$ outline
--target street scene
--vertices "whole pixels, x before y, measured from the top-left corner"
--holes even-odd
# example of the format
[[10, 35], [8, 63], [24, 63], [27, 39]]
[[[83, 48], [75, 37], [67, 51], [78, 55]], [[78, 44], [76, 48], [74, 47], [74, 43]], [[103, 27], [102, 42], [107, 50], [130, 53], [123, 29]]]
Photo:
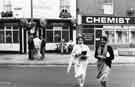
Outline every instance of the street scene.
[[135, 47], [135, 9], [134, 0], [0, 0], [0, 87], [135, 87]]

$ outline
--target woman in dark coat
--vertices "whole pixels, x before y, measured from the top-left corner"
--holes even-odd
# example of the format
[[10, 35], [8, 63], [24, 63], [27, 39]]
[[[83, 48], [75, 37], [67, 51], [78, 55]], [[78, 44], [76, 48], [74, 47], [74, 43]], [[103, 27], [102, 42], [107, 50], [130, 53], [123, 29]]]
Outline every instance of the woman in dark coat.
[[110, 72], [111, 68], [112, 61], [114, 58], [114, 54], [113, 50], [111, 46], [107, 44], [107, 37], [103, 36], [100, 38], [100, 42], [99, 46], [96, 47], [95, 56], [95, 57], [97, 60], [97, 72], [98, 70], [97, 78], [99, 81], [101, 85], [101, 87], [106, 87], [107, 86], [108, 76]]

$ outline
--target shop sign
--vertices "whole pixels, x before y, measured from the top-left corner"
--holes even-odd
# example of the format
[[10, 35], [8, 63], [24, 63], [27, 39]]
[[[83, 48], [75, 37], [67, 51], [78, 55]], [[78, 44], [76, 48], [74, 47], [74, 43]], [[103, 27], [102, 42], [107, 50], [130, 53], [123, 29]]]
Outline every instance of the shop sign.
[[135, 24], [135, 17], [116, 17], [102, 16], [82, 16], [82, 24]]

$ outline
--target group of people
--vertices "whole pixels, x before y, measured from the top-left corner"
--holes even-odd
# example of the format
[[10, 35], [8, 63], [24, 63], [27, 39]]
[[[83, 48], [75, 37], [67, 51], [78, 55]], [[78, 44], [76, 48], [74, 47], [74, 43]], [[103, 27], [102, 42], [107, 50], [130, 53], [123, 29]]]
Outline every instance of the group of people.
[[[80, 87], [83, 87], [85, 83], [85, 82], [87, 67], [90, 61], [90, 53], [91, 53], [89, 48], [88, 46], [84, 44], [85, 39], [81, 36], [80, 35], [77, 39], [77, 43], [73, 48], [71, 55], [71, 56], [68, 67], [67, 68], [67, 72], [69, 73], [71, 69], [72, 64], [74, 63], [74, 76], [77, 80]], [[100, 43], [97, 47], [96, 45], [95, 56], [95, 57], [97, 60], [97, 75], [96, 77], [100, 83], [100, 86], [103, 87], [107, 87], [108, 76], [110, 72], [111, 68], [112, 61], [114, 58], [114, 53], [112, 48], [107, 42], [107, 37], [103, 36], [101, 37], [100, 38]]]
[[28, 44], [29, 54], [28, 52], [29, 58], [29, 60], [34, 60], [35, 59], [39, 60], [43, 60], [45, 56], [45, 42], [46, 44], [45, 39], [43, 36], [40, 38], [36, 35], [35, 34], [31, 34], [29, 37]]

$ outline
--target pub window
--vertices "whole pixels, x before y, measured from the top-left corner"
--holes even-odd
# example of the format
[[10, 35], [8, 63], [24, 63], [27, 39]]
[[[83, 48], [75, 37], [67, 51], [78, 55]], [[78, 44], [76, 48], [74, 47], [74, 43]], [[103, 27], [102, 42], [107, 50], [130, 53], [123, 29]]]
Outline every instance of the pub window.
[[69, 37], [69, 31], [62, 31], [62, 38], [67, 42], [68, 42], [70, 38]]
[[0, 43], [4, 43], [4, 31], [0, 31]]
[[19, 41], [19, 32], [17, 31], [13, 31], [13, 43], [18, 43]]
[[61, 41], [61, 31], [54, 31], [54, 42], [56, 42], [56, 43]]
[[47, 40], [45, 41], [49, 42], [53, 42], [53, 31], [47, 31], [46, 35], [47, 33], [46, 37], [48, 38], [46, 38]]
[[6, 43], [12, 43], [12, 32], [10, 31], [6, 31]]
[[19, 43], [19, 28], [17, 27], [13, 27], [13, 25], [6, 25], [1, 28], [0, 26], [0, 43]]

